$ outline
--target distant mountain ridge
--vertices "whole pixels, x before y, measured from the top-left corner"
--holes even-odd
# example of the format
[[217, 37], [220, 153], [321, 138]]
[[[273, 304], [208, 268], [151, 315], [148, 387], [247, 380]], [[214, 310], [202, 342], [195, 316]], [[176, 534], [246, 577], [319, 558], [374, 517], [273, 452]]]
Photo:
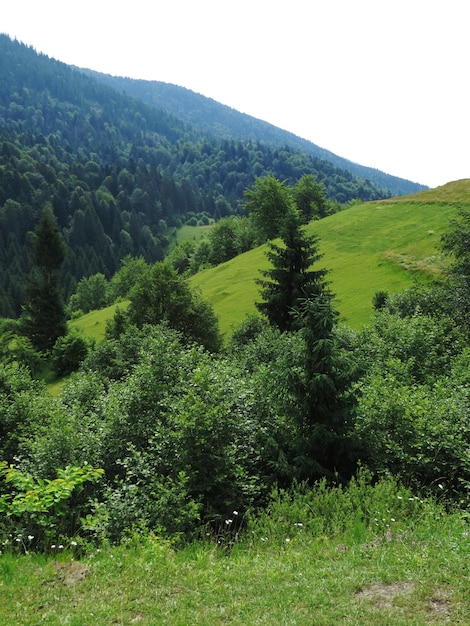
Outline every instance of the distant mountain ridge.
[[371, 167], [364, 166], [337, 155], [309, 141], [269, 123], [234, 109], [184, 87], [159, 81], [151, 81], [113, 76], [88, 69], [76, 68], [94, 79], [128, 95], [177, 117], [203, 133], [217, 139], [239, 140], [238, 139], [259, 141], [282, 147], [287, 146], [328, 162], [348, 171], [356, 177], [367, 180], [380, 188], [388, 189], [393, 196], [411, 194], [428, 189], [427, 186], [391, 175]]
[[[390, 176], [386, 185], [380, 186], [328, 161], [285, 144], [289, 134], [182, 88], [164, 86], [167, 95], [157, 106], [137, 96], [134, 81], [111, 85], [93, 75], [36, 52], [33, 48], [0, 34], [0, 317], [14, 317], [20, 314], [24, 298], [25, 278], [31, 269], [28, 233], [33, 231], [45, 206], [52, 208], [69, 252], [62, 268], [62, 283], [65, 299], [71, 295], [82, 278], [99, 273], [110, 279], [127, 256], [143, 257], [148, 264], [164, 259], [171, 249], [180, 225], [191, 223], [206, 224], [226, 216], [244, 216], [244, 193], [260, 177], [270, 175], [293, 186], [304, 174], [313, 175], [323, 186], [333, 211], [359, 199], [363, 202], [388, 198], [393, 195], [420, 190], [420, 186], [397, 187]], [[142, 83], [148, 91], [147, 100], [153, 93], [153, 84]], [[190, 122], [189, 114], [199, 120], [199, 125]]]

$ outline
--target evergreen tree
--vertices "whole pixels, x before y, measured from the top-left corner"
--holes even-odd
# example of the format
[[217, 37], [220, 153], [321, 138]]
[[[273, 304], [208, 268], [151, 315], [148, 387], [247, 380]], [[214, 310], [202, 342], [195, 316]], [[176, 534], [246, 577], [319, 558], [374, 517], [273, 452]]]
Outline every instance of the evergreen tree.
[[304, 354], [300, 360], [302, 364], [302, 377], [297, 391], [299, 407], [296, 439], [293, 443], [295, 474], [298, 479], [302, 480], [338, 474], [343, 477], [350, 475], [354, 467], [354, 448], [348, 433], [350, 412], [344, 391], [349, 385], [348, 375], [342, 371], [344, 364], [340, 364], [337, 347], [334, 337], [334, 328], [338, 314], [332, 305], [333, 296], [327, 289], [323, 292], [299, 302], [299, 307], [296, 313], [301, 329], [304, 347]]
[[66, 316], [62, 293], [59, 284], [59, 273], [66, 256], [66, 249], [65, 244], [50, 206], [48, 204], [43, 211], [39, 222], [33, 234], [31, 258], [33, 267], [27, 285], [27, 300], [23, 311], [22, 326], [24, 334], [30, 339], [34, 347], [40, 351], [48, 351], [53, 347], [58, 337], [66, 335]]
[[301, 299], [310, 298], [322, 293], [326, 288], [325, 276], [328, 270], [322, 269], [311, 270], [312, 265], [322, 258], [318, 250], [318, 240], [316, 236], [307, 236], [301, 227], [298, 214], [290, 211], [285, 218], [282, 230], [282, 236], [283, 246], [270, 242], [267, 256], [273, 267], [260, 273], [268, 280], [261, 279], [257, 281], [261, 288], [262, 302], [256, 304], [259, 311], [268, 317], [270, 324], [282, 331], [292, 330], [297, 326], [297, 319], [292, 315]]

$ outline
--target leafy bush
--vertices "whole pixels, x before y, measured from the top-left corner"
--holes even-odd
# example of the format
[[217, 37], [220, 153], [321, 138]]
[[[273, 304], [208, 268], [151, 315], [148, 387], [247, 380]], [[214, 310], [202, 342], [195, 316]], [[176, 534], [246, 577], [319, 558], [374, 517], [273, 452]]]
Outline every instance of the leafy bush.
[[49, 546], [52, 539], [64, 536], [73, 536], [80, 528], [79, 518], [85, 512], [69, 505], [72, 493], [83, 489], [84, 482], [97, 480], [103, 475], [103, 470], [92, 468], [89, 464], [82, 467], [73, 467], [69, 466], [62, 470], [57, 470], [57, 478], [50, 480], [44, 480], [36, 478], [29, 474], [24, 474], [12, 465], [8, 466], [3, 460], [0, 464], [0, 475], [4, 476], [9, 491], [0, 496], [0, 511], [6, 516], [16, 533], [20, 528], [35, 540], [34, 545], [41, 548]]
[[132, 536], [135, 532], [144, 533], [151, 531], [170, 538], [174, 541], [181, 537], [191, 535], [200, 520], [200, 505], [188, 496], [188, 478], [182, 471], [173, 476], [159, 474], [154, 455], [144, 452], [140, 452], [131, 449], [126, 459], [119, 462], [123, 469], [123, 477], [117, 477], [104, 491], [100, 512], [104, 520], [101, 528], [104, 537], [113, 543], [118, 543], [126, 537]]
[[52, 363], [57, 376], [60, 377], [66, 376], [77, 370], [87, 355], [89, 348], [89, 342], [83, 337], [76, 332], [70, 332], [66, 335], [58, 338], [52, 350]]
[[198, 292], [191, 290], [185, 279], [178, 274], [169, 263], [156, 263], [140, 276], [130, 294], [130, 305], [127, 312], [129, 322], [139, 327], [149, 324], [156, 325], [165, 322], [182, 333], [187, 341], [199, 343], [208, 349], [216, 352], [221, 348], [222, 340], [219, 330], [218, 321], [210, 305], [202, 298]]
[[406, 365], [396, 361], [390, 364], [388, 372], [377, 372], [365, 378], [360, 384], [356, 420], [356, 431], [359, 438], [366, 446], [367, 462], [371, 468], [381, 474], [391, 472], [419, 488], [444, 486], [458, 494], [465, 492], [470, 484], [470, 459], [468, 453], [470, 446], [470, 395], [467, 387], [455, 385], [452, 375], [433, 384], [417, 384], [411, 380]]
[[42, 423], [47, 422], [50, 415], [54, 410], [54, 404], [52, 398], [46, 393], [42, 384], [32, 379], [29, 371], [26, 367], [13, 364], [2, 363], [0, 367], [0, 460], [11, 462], [18, 453], [22, 441], [34, 438], [34, 434]]

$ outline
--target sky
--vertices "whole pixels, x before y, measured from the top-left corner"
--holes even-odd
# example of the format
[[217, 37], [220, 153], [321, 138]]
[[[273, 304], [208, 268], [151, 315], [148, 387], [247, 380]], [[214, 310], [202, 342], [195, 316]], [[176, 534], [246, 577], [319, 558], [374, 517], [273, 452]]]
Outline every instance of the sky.
[[119, 76], [177, 84], [298, 135], [342, 157], [430, 187], [470, 177], [470, 92], [468, 66], [470, 56], [467, 0], [131, 0], [1, 0], [0, 31], [64, 63]]

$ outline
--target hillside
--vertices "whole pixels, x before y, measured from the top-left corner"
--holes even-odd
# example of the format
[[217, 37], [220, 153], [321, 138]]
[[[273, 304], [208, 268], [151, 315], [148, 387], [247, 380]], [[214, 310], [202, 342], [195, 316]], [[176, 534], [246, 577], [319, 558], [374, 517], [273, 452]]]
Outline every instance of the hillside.
[[375, 185], [386, 190], [393, 196], [415, 193], [426, 188], [426, 186], [388, 174], [377, 169], [361, 165], [339, 156], [309, 141], [277, 127], [208, 98], [183, 87], [158, 81], [137, 80], [129, 78], [112, 76], [86, 69], [80, 69], [85, 73], [117, 90], [170, 113], [204, 133], [215, 138], [230, 140], [250, 140], [267, 143], [280, 147], [286, 146], [330, 163], [349, 172], [355, 177], [371, 181]]
[[174, 229], [189, 221], [205, 222], [240, 213], [245, 189], [251, 186], [257, 177], [270, 174], [291, 184], [307, 173], [315, 176], [324, 186], [328, 199], [335, 203], [346, 203], [355, 197], [365, 201], [388, 197], [390, 192], [329, 162], [293, 148], [241, 139], [219, 139], [170, 113], [104, 85], [77, 70], [0, 34], [0, 316], [17, 317], [24, 302], [24, 281], [30, 269], [28, 233], [33, 230], [44, 207], [51, 204], [69, 251], [63, 270], [63, 289], [67, 299], [81, 278], [101, 272], [108, 278], [114, 274], [125, 256], [142, 256], [149, 263], [164, 259], [168, 251]]
[[[455, 214], [457, 205], [470, 207], [470, 180], [464, 180], [406, 197], [357, 205], [322, 220], [310, 222], [306, 232], [318, 234], [320, 241], [320, 249], [324, 255], [321, 265], [330, 270], [331, 287], [336, 296], [337, 307], [343, 320], [357, 329], [368, 320], [372, 312], [372, 298], [377, 291], [397, 292], [411, 285], [415, 279], [428, 280], [441, 271], [443, 261], [439, 252], [440, 236], [447, 230], [449, 221]], [[255, 303], [260, 298], [255, 280], [260, 277], [259, 270], [267, 267], [266, 246], [261, 246], [215, 268], [208, 269], [194, 276], [191, 281], [211, 303], [220, 319], [223, 331], [227, 333], [248, 314], [256, 312]]]

